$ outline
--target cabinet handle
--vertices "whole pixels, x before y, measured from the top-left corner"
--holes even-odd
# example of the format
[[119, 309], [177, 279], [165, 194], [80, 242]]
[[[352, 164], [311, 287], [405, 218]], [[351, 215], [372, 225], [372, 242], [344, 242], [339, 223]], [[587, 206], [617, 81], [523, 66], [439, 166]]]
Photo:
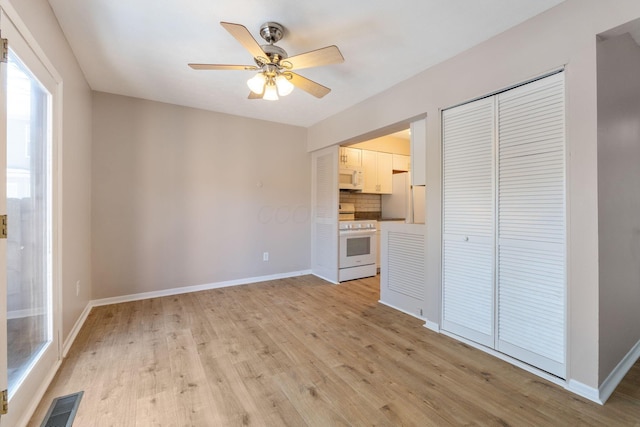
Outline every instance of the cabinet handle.
[[464, 241], [469, 241], [469, 237], [467, 236], [465, 236]]

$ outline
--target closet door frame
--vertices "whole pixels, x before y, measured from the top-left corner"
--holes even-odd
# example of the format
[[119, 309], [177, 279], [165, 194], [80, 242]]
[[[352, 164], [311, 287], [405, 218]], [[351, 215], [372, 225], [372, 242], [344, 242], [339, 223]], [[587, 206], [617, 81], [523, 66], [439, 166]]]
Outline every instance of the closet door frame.
[[[569, 348], [567, 327], [569, 314], [568, 293], [568, 201], [567, 191], [568, 187], [568, 156], [566, 138], [566, 90], [563, 91], [563, 109], [565, 116], [563, 151], [564, 179], [564, 227], [563, 272], [564, 293], [562, 302], [563, 310], [564, 360], [559, 364], [543, 357], [534, 357], [500, 340], [499, 333], [499, 280], [498, 276], [499, 248], [499, 168], [498, 99], [499, 95], [527, 85], [534, 84], [548, 78], [555, 78], [564, 80], [564, 67], [539, 77], [518, 85], [513, 86], [478, 99], [441, 110], [442, 148], [442, 220], [441, 311], [441, 329], [446, 332], [478, 344], [491, 351], [496, 351], [514, 360], [530, 366], [536, 370], [544, 371], [561, 378], [566, 378]], [[446, 216], [445, 211], [445, 115], [447, 111], [480, 102], [487, 99], [493, 99], [493, 133], [492, 156], [493, 203], [492, 270], [492, 333], [490, 339], [458, 325], [454, 325], [446, 319], [445, 306], [445, 245], [447, 233], [445, 227]]]

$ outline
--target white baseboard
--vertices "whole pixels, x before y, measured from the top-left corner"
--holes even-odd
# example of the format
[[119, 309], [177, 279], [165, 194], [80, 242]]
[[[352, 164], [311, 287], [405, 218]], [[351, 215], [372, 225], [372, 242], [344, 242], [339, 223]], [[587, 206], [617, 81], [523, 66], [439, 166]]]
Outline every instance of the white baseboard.
[[163, 290], [133, 294], [122, 296], [99, 299], [90, 301], [93, 307], [141, 300], [182, 294], [201, 291], [248, 284], [274, 280], [312, 274], [310, 270], [299, 271], [247, 278], [206, 284], [167, 289]]
[[618, 364], [602, 383], [599, 388], [598, 392], [600, 401], [604, 404], [608, 399], [627, 373], [640, 357], [640, 341], [638, 341]]
[[440, 333], [440, 328], [438, 323], [426, 319], [426, 321], [424, 327], [428, 329], [437, 333]]
[[340, 283], [336, 281], [335, 281], [318, 274], [312, 272], [309, 274], [312, 274], [317, 277], [328, 282], [332, 284], [337, 285]]
[[567, 390], [578, 395], [601, 405], [605, 403], [600, 398], [598, 389], [591, 387], [580, 382], [572, 379], [571, 379], [566, 383], [565, 387]]
[[63, 345], [62, 352], [62, 358], [66, 357], [68, 353], [80, 330], [84, 324], [93, 306], [92, 302], [90, 300], [75, 323], [69, 334], [66, 338]]
[[29, 406], [20, 419], [15, 425], [17, 426], [26, 427], [28, 423], [32, 417], [45, 394], [47, 390], [53, 379], [57, 373], [63, 361], [58, 360], [48, 373], [45, 379], [40, 385], [37, 390], [30, 403]]
[[416, 314], [390, 304], [381, 300], [377, 301], [381, 304], [389, 307], [404, 313], [421, 320], [426, 320], [425, 318], [420, 316]]

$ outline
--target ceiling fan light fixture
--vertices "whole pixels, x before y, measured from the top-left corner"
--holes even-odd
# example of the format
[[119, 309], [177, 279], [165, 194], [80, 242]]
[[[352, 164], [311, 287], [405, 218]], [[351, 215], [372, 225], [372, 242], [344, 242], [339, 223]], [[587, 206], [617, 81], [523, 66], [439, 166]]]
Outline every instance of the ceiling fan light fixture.
[[194, 70], [244, 70], [259, 71], [246, 82], [251, 91], [247, 99], [258, 99], [277, 100], [282, 96], [286, 96], [293, 91], [294, 86], [320, 99], [329, 93], [330, 89], [291, 71], [300, 69], [340, 63], [345, 60], [337, 46], [333, 45], [289, 57], [286, 51], [280, 47], [275, 45], [285, 34], [285, 28], [280, 24], [273, 22], [267, 22], [260, 28], [260, 35], [268, 44], [260, 45], [246, 28], [242, 25], [224, 21], [220, 23], [252, 56], [256, 65], [207, 64], [195, 63], [187, 64]]
[[263, 99], [271, 101], [274, 101], [279, 99], [278, 95], [277, 86], [272, 82], [274, 81], [268, 81], [264, 88], [264, 92]]
[[281, 74], [276, 77], [275, 82], [280, 96], [286, 96], [290, 94], [293, 90], [294, 86], [289, 80], [285, 74]]
[[265, 86], [267, 79], [264, 73], [260, 72], [246, 82], [251, 91], [258, 95], [262, 95], [265, 90]]

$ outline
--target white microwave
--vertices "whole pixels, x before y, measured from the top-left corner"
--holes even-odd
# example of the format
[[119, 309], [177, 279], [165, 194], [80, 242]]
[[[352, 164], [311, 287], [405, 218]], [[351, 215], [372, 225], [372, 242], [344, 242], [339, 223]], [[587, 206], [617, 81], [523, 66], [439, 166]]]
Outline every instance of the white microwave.
[[362, 191], [364, 183], [363, 178], [363, 171], [359, 168], [341, 168], [339, 171], [339, 189], [355, 191]]

